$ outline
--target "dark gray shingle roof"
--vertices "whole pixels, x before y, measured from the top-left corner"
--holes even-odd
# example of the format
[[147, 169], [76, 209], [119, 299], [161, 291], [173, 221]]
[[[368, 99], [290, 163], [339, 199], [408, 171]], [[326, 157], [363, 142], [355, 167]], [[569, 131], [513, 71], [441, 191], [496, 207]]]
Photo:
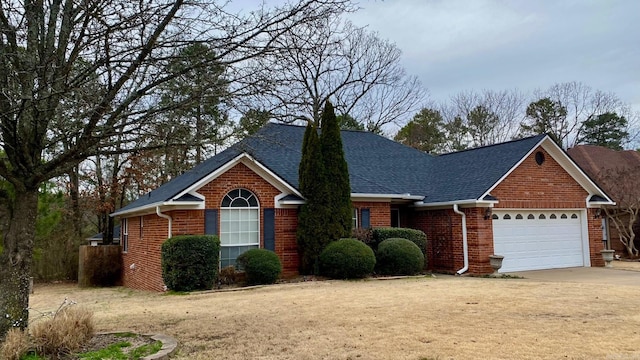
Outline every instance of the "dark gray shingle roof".
[[[425, 196], [424, 202], [433, 202], [478, 199], [542, 139], [543, 135], [440, 156], [433, 156], [372, 133], [361, 131], [342, 131], [342, 139], [349, 170], [352, 193], [371, 194], [407, 194]], [[298, 188], [298, 165], [300, 161], [304, 127], [269, 123], [253, 136], [234, 145], [121, 209], [117, 213], [148, 205], [170, 200], [190, 186], [244, 152], [250, 155], [293, 187]]]

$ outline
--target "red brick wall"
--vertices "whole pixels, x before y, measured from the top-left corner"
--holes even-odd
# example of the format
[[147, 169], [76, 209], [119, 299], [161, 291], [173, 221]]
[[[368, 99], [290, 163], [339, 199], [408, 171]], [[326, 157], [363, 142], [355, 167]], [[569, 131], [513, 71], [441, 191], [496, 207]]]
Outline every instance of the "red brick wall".
[[[160, 254], [161, 243], [166, 241], [168, 221], [154, 214], [145, 216], [144, 225], [144, 238], [140, 238], [139, 233], [134, 233], [133, 229], [138, 229], [139, 224], [138, 217], [129, 218], [129, 252], [123, 255], [123, 284], [128, 287], [149, 290], [162, 291], [164, 287], [161, 275]], [[223, 198], [231, 189], [244, 188], [253, 192], [259, 200], [260, 208], [260, 223], [264, 222], [262, 208], [274, 208], [274, 197], [281, 193], [266, 181], [243, 164], [238, 164], [211, 182], [203, 186], [198, 192], [205, 196], [206, 209], [219, 209]], [[299, 266], [299, 260], [296, 241], [297, 209], [275, 209], [275, 250], [283, 265], [283, 276], [297, 275]], [[172, 217], [172, 235], [204, 234], [204, 210], [174, 210], [165, 213]], [[354, 202], [353, 206], [360, 210], [364, 208], [370, 209], [371, 225], [375, 227], [390, 226], [390, 204], [381, 202]], [[264, 247], [264, 235], [261, 230], [260, 244]], [[135, 269], [129, 268], [135, 263]]]
[[423, 211], [415, 211], [409, 218], [408, 227], [421, 230], [426, 234], [428, 243], [427, 254], [427, 265], [428, 269], [451, 273], [463, 267], [462, 238], [461, 216], [454, 213], [452, 209], [445, 210]]
[[[584, 208], [588, 194], [544, 149], [539, 148], [527, 158], [505, 179], [490, 193], [500, 202], [494, 206], [497, 208], [537, 208], [541, 209], [564, 208]], [[545, 156], [545, 161], [542, 165], [538, 165], [535, 160], [536, 151], [541, 151]]]
[[297, 250], [296, 231], [298, 221], [297, 216], [298, 212], [297, 209], [276, 209], [275, 214], [275, 222], [276, 240], [275, 244], [276, 248], [276, 252], [280, 258], [283, 266], [283, 276], [287, 277], [297, 275], [299, 267], [299, 258]]
[[[500, 201], [495, 208], [534, 208], [543, 209], [566, 208], [584, 208], [588, 194], [544, 149], [539, 148], [526, 159], [501, 183], [490, 193]], [[600, 253], [603, 247], [602, 242], [602, 236], [601, 219], [595, 219], [595, 209], [588, 209], [587, 218], [591, 266], [604, 266]], [[545, 161], [542, 165], [538, 165], [535, 160], [536, 151], [541, 151], [545, 156]]]
[[[464, 267], [462, 216], [456, 213], [451, 209], [446, 210], [424, 211], [417, 211], [412, 218], [411, 227], [424, 231], [427, 236], [428, 242], [427, 260], [429, 269], [446, 272], [454, 272]], [[491, 220], [484, 220], [484, 208], [466, 208], [460, 210], [464, 212], [466, 219], [467, 238], [469, 262], [469, 272], [479, 274], [492, 272], [488, 256], [493, 254], [493, 237]]]
[[602, 240], [602, 222], [600, 217], [596, 218], [596, 209], [588, 209], [587, 212], [588, 225], [589, 241], [589, 248], [590, 254], [591, 266], [597, 266], [602, 267], [604, 266], [604, 262], [600, 253], [604, 248]]
[[161, 244], [167, 239], [168, 231], [168, 220], [161, 218], [155, 215], [145, 215], [143, 220], [142, 237], [140, 231], [140, 216], [128, 218], [129, 223], [128, 228], [128, 237], [129, 241], [128, 252], [122, 254], [123, 260], [122, 281], [124, 286], [138, 289], [156, 291], [163, 291], [164, 287], [160, 262], [161, 255], [160, 254]]
[[361, 209], [366, 208], [370, 209], [370, 217], [371, 227], [389, 227], [391, 224], [390, 203], [386, 202], [374, 202], [352, 201], [352, 207], [358, 209], [359, 226], [361, 226]]
[[[145, 216], [143, 239], [139, 235], [139, 217], [129, 218], [129, 252], [123, 255], [123, 284], [128, 287], [147, 290], [162, 291], [164, 287], [161, 274], [161, 261], [160, 250], [161, 244], [167, 239], [168, 221], [154, 214]], [[274, 197], [281, 193], [279, 191], [243, 164], [238, 164], [211, 182], [202, 187], [198, 192], [206, 197], [206, 209], [219, 209], [223, 196], [233, 189], [244, 188], [253, 192], [258, 199], [261, 208], [260, 215], [260, 224], [264, 222], [262, 208], [274, 208]], [[276, 253], [280, 256], [285, 272], [297, 271], [297, 254], [295, 250], [295, 230], [291, 231], [286, 230], [284, 226], [297, 221], [296, 210], [286, 210], [278, 209], [276, 213]], [[166, 212], [172, 219], [172, 235], [204, 234], [204, 210], [175, 210]], [[264, 247], [264, 235], [261, 230], [260, 245]], [[135, 263], [134, 269], [129, 268]]]
[[[588, 193], [543, 149], [539, 147], [490, 193], [500, 201], [494, 207], [498, 209], [517, 208], [551, 209], [556, 208], [584, 208]], [[428, 265], [430, 269], [448, 272], [456, 271], [463, 267], [461, 216], [448, 209], [431, 211], [416, 211], [409, 219], [409, 226], [424, 231], [427, 235], [429, 244], [428, 253]], [[489, 262], [489, 255], [493, 254], [493, 243], [492, 220], [484, 220], [484, 208], [461, 209], [466, 214], [469, 257], [469, 273], [481, 274], [492, 272]], [[601, 220], [595, 218], [595, 209], [588, 209], [587, 214], [591, 266], [604, 266], [600, 253], [602, 246], [602, 237]], [[535, 151], [543, 151], [546, 161], [540, 166], [535, 161]]]
[[493, 242], [492, 219], [484, 220], [485, 208], [471, 208], [463, 210], [466, 216], [467, 226], [468, 253], [469, 259], [469, 272], [473, 274], [484, 274], [493, 272], [489, 262], [489, 256], [494, 253]]

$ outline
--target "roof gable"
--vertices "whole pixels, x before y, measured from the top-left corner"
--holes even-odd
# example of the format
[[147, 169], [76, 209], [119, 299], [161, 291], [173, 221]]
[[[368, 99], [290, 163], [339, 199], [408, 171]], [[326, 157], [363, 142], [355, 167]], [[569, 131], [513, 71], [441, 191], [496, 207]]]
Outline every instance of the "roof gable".
[[432, 169], [430, 178], [431, 182], [429, 194], [423, 202], [430, 203], [447, 202], [461, 200], [482, 200], [488, 194], [487, 190], [494, 186], [526, 156], [546, 135], [537, 136], [481, 147], [439, 156]]
[[[376, 195], [383, 197], [421, 200], [425, 205], [437, 203], [466, 201], [491, 202], [488, 197], [490, 190], [509, 174], [531, 151], [541, 144], [550, 148], [554, 157], [566, 157], [563, 161], [573, 176], [577, 176], [591, 194], [607, 197], [568, 157], [560, 148], [544, 135], [536, 136], [438, 156], [433, 156], [372, 133], [361, 131], [341, 131], [346, 160], [348, 164], [352, 194]], [[170, 203], [175, 204], [189, 200], [197, 204], [197, 188], [213, 178], [229, 166], [242, 159], [254, 164], [260, 175], [269, 177], [269, 181], [286, 194], [300, 195], [298, 191], [298, 170], [305, 127], [269, 123], [251, 137], [241, 141], [112, 214], [117, 215]]]

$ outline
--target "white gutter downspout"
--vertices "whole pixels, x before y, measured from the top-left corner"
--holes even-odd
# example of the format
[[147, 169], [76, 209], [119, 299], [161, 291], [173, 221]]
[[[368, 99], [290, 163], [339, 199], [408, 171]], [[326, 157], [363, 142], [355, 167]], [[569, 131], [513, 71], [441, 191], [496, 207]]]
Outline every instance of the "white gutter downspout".
[[457, 271], [455, 274], [460, 275], [464, 273], [468, 270], [469, 266], [468, 252], [467, 231], [466, 220], [466, 216], [464, 212], [460, 211], [457, 204], [453, 204], [453, 211], [458, 214], [462, 216], [462, 227], [463, 245], [463, 249], [464, 267]]
[[172, 236], [172, 217], [168, 215], [164, 214], [160, 212], [160, 207], [158, 206], [156, 206], [156, 214], [161, 217], [167, 219], [168, 219], [168, 238], [171, 238]]

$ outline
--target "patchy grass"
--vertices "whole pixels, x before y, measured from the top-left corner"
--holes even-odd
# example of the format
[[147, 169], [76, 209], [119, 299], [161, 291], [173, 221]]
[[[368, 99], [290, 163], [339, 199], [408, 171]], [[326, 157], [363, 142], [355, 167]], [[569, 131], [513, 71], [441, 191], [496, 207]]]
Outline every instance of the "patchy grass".
[[594, 359], [640, 357], [640, 317], [637, 310], [640, 286], [548, 282], [514, 279], [507, 281], [479, 278], [442, 276], [404, 279], [381, 281], [318, 281], [268, 286], [247, 291], [221, 292], [172, 296], [140, 291], [124, 291], [118, 288], [82, 289], [68, 285], [37, 286], [31, 298], [32, 307], [39, 309], [55, 308], [62, 298], [71, 298], [93, 310], [96, 329], [102, 331], [129, 329], [137, 333], [164, 333], [178, 339], [181, 349], [174, 359], [366, 359]]
[[162, 347], [162, 342], [158, 341], [155, 342], [151, 344], [149, 344], [143, 345], [131, 351], [130, 355], [130, 359], [132, 359], [136, 360], [146, 356], [149, 355], [157, 353]]
[[126, 360], [130, 358], [123, 353], [123, 348], [131, 347], [131, 343], [127, 342], [120, 342], [115, 344], [110, 345], [106, 348], [81, 354], [78, 356], [80, 359], [91, 360], [101, 360], [105, 359], [118, 360]]

